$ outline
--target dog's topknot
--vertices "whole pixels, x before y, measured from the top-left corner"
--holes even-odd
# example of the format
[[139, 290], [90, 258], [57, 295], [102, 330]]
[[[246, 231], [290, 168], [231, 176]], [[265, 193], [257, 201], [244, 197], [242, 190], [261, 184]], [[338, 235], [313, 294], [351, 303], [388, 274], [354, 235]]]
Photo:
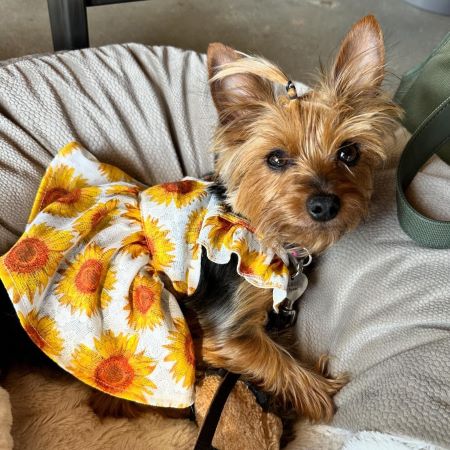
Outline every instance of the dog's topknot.
[[288, 84], [289, 80], [288, 76], [277, 66], [264, 58], [256, 56], [248, 55], [242, 52], [235, 52], [242, 57], [231, 62], [226, 63], [218, 67], [217, 71], [210, 80], [210, 84], [230, 76], [248, 74], [256, 76], [276, 84], [279, 84], [285, 86]]

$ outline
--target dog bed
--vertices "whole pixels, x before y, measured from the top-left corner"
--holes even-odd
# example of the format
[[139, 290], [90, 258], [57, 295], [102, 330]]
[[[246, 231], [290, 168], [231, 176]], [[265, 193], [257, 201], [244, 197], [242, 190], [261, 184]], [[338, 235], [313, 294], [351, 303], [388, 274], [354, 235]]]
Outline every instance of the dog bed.
[[12, 418], [12, 414], [10, 401], [8, 392], [4, 389], [0, 387], [0, 449], [8, 450], [13, 448], [13, 441], [11, 433]]
[[[371, 217], [357, 231], [347, 236], [321, 258], [302, 302], [297, 329], [305, 357], [314, 358], [325, 351], [331, 353], [332, 372], [350, 371], [353, 380], [335, 397], [339, 409], [331, 425], [344, 429], [347, 437], [366, 430], [413, 437], [433, 445], [450, 446], [450, 330], [450, 280], [450, 251], [418, 248], [401, 230], [396, 220], [394, 186], [394, 169], [388, 165], [378, 176]], [[46, 167], [58, 149], [70, 141], [77, 140], [100, 159], [118, 166], [147, 185], [177, 179], [185, 175], [199, 177], [212, 170], [213, 160], [208, 147], [217, 117], [207, 87], [204, 57], [193, 52], [169, 48], [129, 44], [25, 58], [3, 64], [0, 69], [0, 253], [6, 251], [22, 232], [39, 182]], [[198, 430], [192, 422], [164, 418], [151, 412], [136, 420], [108, 419], [100, 422], [87, 407], [88, 388], [70, 377], [49, 371], [20, 367], [10, 374], [3, 385], [11, 396], [13, 420], [12, 433], [17, 448], [34, 450], [66, 448], [113, 449], [189, 449]], [[450, 176], [448, 167], [434, 160], [417, 179], [417, 185], [435, 194], [425, 201], [425, 206], [449, 213], [436, 199], [445, 197]], [[302, 423], [301, 433], [290, 449], [344, 448], [342, 433], [328, 427], [308, 428]], [[304, 448], [301, 435], [315, 436], [312, 445]], [[8, 440], [8, 430], [0, 429], [0, 439]], [[0, 394], [0, 415], [7, 401]]]

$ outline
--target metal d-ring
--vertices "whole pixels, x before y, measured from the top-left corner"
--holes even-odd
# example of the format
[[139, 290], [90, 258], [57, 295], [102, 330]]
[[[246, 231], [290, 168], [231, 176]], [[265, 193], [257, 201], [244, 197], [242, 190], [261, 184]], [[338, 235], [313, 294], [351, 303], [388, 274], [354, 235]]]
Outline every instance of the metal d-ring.
[[312, 261], [312, 257], [308, 250], [306, 249], [304, 249], [308, 252], [307, 259], [308, 257], [306, 264], [304, 261], [302, 264], [303, 267], [306, 267], [310, 265]]
[[[288, 257], [290, 262], [295, 268], [295, 272], [291, 275], [291, 279], [294, 279], [299, 273], [303, 271], [303, 268], [310, 265], [312, 261], [312, 257], [310, 253], [307, 248], [301, 248], [308, 254], [304, 257], [298, 258], [295, 256], [290, 252], [289, 253], [289, 248], [288, 246], [287, 251]], [[294, 248], [296, 247], [290, 247], [292, 248], [290, 249]]]
[[295, 272], [291, 274], [290, 273], [290, 278], [293, 279], [294, 279], [298, 276], [300, 272], [302, 272], [303, 265], [301, 263], [296, 257], [289, 253], [288, 252], [288, 257], [291, 264], [292, 265], [295, 267]]

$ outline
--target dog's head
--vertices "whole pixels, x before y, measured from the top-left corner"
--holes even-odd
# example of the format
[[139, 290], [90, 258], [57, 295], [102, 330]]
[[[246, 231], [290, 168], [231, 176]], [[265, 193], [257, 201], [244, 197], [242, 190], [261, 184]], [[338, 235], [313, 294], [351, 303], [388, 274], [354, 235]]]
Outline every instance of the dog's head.
[[288, 79], [278, 67], [260, 58], [248, 57], [220, 43], [211, 44], [208, 49], [208, 66], [212, 96], [219, 114], [220, 123], [215, 137], [213, 149], [216, 153], [216, 177], [226, 190], [227, 201], [233, 210], [248, 219], [269, 245], [298, 244], [315, 253], [324, 250], [346, 232], [354, 228], [366, 216], [373, 187], [373, 171], [385, 155], [385, 137], [394, 131], [399, 111], [380, 88], [384, 75], [384, 49], [382, 33], [379, 24], [373, 16], [367, 16], [355, 24], [347, 34], [330, 69], [322, 74], [316, 86], [298, 99], [293, 88], [277, 93], [277, 85], [288, 86]]

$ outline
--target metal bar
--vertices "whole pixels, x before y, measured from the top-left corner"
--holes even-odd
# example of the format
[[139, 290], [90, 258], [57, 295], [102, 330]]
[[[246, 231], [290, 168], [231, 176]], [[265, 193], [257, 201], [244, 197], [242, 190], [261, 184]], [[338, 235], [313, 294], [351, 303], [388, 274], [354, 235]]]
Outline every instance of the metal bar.
[[85, 3], [87, 7], [96, 6], [109, 5], [114, 4], [127, 3], [139, 1], [145, 1], [143, 0], [85, 0]]
[[85, 0], [48, 0], [48, 7], [52, 34], [54, 51], [67, 50], [79, 49], [89, 47], [88, 25]]

